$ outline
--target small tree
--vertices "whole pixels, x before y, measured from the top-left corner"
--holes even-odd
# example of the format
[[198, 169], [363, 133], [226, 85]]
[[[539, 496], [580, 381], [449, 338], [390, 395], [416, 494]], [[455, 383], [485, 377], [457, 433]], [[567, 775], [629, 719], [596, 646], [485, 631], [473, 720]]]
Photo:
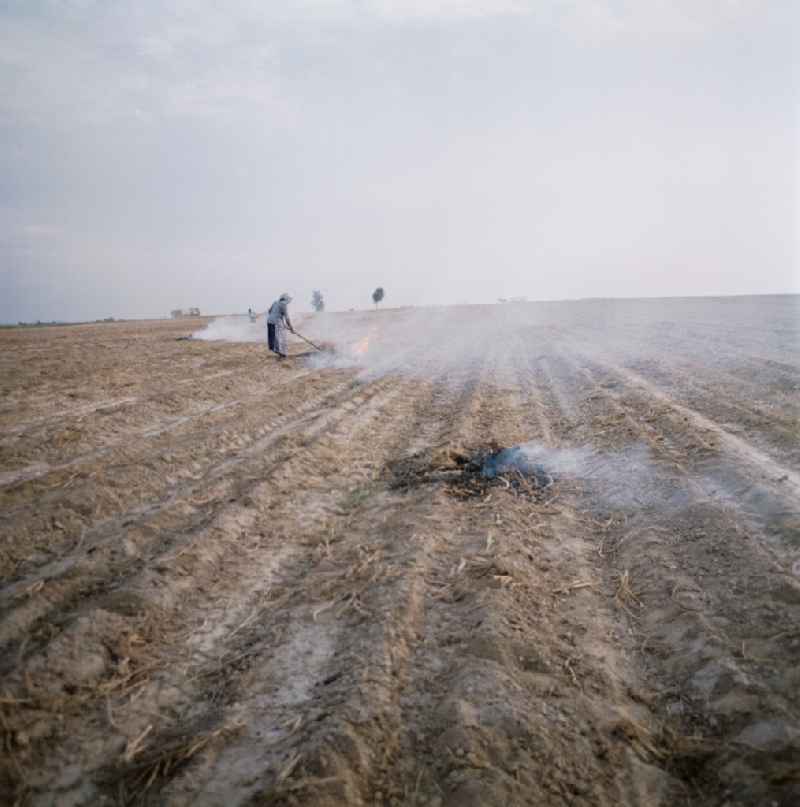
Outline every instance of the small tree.
[[325, 306], [324, 299], [322, 294], [320, 290], [315, 290], [312, 292], [312, 296], [311, 303], [312, 307], [316, 312], [320, 312], [324, 311]]
[[375, 303], [376, 308], [379, 303], [383, 300], [384, 296], [384, 290], [381, 286], [375, 289], [372, 295], [373, 302]]

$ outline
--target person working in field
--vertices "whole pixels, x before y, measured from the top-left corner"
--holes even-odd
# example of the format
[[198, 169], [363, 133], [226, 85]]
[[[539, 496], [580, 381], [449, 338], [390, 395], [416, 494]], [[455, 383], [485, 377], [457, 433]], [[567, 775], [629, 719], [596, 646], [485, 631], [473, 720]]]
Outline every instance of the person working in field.
[[268, 348], [282, 358], [287, 358], [287, 348], [286, 329], [294, 331], [288, 312], [288, 305], [292, 299], [288, 293], [284, 293], [270, 307], [267, 317], [267, 326]]

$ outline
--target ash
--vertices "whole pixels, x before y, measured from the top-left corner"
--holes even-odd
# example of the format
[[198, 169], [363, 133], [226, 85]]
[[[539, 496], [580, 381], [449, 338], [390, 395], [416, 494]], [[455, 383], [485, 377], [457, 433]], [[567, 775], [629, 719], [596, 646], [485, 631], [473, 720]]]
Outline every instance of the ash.
[[542, 464], [533, 461], [523, 446], [514, 446], [491, 453], [483, 462], [480, 471], [481, 475], [488, 479], [494, 479], [499, 476], [504, 477], [522, 476], [527, 478], [538, 488], [545, 489], [551, 486], [554, 480], [552, 476]]

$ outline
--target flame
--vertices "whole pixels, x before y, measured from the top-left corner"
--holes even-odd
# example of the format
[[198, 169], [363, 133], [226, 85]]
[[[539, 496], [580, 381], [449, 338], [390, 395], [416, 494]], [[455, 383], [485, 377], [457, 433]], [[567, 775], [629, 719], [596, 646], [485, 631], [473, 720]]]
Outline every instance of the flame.
[[353, 346], [353, 352], [359, 355], [364, 355], [368, 351], [369, 345], [369, 336], [365, 336], [360, 340]]

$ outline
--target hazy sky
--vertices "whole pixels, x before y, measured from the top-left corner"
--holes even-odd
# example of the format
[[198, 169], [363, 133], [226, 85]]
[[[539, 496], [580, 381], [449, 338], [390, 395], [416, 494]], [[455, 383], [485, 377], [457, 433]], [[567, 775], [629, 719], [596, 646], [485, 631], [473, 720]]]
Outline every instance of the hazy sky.
[[798, 198], [798, 3], [735, 0], [167, 0], [0, 0], [0, 321], [164, 315], [173, 307], [196, 305], [209, 312], [263, 308], [282, 291], [294, 293], [297, 309], [307, 308], [312, 288], [322, 288], [331, 309], [367, 306], [375, 285], [386, 287], [386, 305], [489, 301], [523, 294], [535, 300], [576, 297], [800, 292]]

